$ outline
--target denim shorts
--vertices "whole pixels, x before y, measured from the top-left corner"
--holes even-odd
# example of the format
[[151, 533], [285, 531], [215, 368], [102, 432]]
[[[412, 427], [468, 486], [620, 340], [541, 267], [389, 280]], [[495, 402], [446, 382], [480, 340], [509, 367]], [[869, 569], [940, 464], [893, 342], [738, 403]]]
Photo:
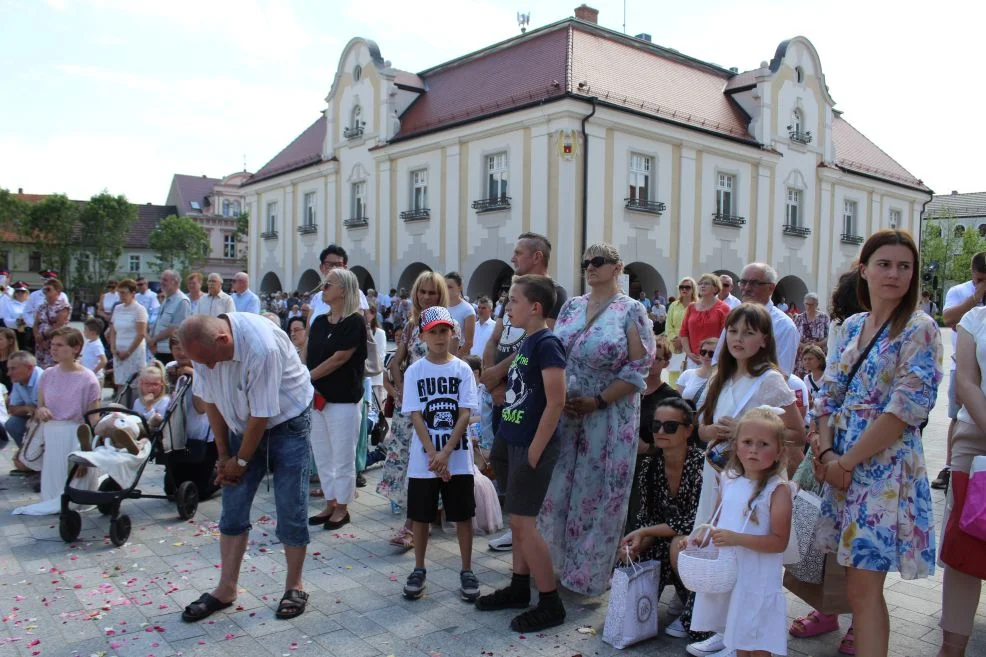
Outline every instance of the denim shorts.
[[[251, 506], [258, 488], [268, 471], [273, 474], [276, 515], [276, 535], [283, 545], [290, 547], [306, 546], [310, 541], [308, 519], [310, 432], [311, 428], [310, 407], [299, 415], [267, 430], [238, 484], [222, 488], [222, 504], [219, 528], [222, 535], [239, 536], [251, 530], [250, 516]], [[229, 448], [231, 456], [237, 454], [242, 440], [242, 434], [229, 433]]]

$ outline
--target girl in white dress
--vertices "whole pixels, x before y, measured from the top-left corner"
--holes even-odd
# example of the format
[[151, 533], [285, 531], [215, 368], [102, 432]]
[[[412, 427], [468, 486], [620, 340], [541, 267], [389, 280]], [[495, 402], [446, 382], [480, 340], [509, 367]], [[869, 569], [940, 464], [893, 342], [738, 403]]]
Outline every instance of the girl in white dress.
[[166, 413], [170, 400], [167, 390], [167, 379], [165, 367], [157, 359], [142, 369], [139, 384], [139, 395], [135, 396], [133, 403], [133, 410], [141, 414], [152, 428], [159, 423]]
[[[732, 456], [721, 480], [721, 492], [717, 505], [721, 510], [716, 527], [711, 530], [711, 542], [720, 549], [734, 549], [738, 563], [737, 581], [731, 592], [719, 594], [697, 593], [690, 627], [695, 631], [706, 630], [724, 634], [725, 649], [736, 651], [737, 657], [767, 657], [787, 654], [787, 624], [786, 601], [782, 586], [782, 556], [789, 540], [793, 502], [786, 475], [785, 424], [774, 408], [760, 407], [746, 412], [738, 422], [732, 438]], [[707, 536], [703, 530], [692, 541], [700, 544]]]

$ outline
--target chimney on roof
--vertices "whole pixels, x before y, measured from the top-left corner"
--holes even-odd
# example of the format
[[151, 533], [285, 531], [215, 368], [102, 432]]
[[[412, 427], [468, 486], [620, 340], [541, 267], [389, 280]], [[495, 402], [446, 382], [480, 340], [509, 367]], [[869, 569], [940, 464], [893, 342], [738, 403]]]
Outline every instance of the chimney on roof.
[[642, 33], [635, 35], [635, 38], [646, 42], [652, 42], [652, 38], [650, 34], [646, 33]]
[[208, 177], [204, 174], [203, 173], [201, 177], [203, 178], [205, 178]]
[[590, 7], [584, 3], [575, 9], [575, 17], [580, 20], [591, 23], [596, 24], [598, 23], [598, 10]]
[[23, 188], [18, 188], [18, 194], [21, 195], [23, 194]]
[[956, 190], [952, 190], [951, 193], [953, 195], [957, 195], [958, 193], [958, 191]]

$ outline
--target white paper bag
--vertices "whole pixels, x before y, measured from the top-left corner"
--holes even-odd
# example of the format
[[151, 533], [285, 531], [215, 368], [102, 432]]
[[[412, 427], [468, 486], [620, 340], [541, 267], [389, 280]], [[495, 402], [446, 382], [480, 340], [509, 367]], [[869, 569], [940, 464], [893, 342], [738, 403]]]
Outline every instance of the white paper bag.
[[660, 595], [660, 561], [647, 561], [616, 568], [612, 576], [609, 604], [604, 627], [603, 640], [614, 647], [620, 649], [658, 635], [658, 603]]

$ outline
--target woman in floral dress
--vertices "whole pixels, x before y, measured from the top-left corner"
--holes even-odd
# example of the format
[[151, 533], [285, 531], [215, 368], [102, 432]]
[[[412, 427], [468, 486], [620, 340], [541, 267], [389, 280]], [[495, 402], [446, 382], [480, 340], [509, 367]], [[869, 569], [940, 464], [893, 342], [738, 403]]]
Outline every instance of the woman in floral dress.
[[72, 307], [61, 296], [63, 287], [58, 279], [50, 279], [44, 283], [43, 288], [44, 300], [38, 309], [34, 325], [35, 351], [38, 366], [46, 369], [56, 365], [51, 353], [50, 337], [54, 330], [68, 324]]
[[830, 317], [825, 313], [818, 310], [819, 298], [816, 293], [807, 293], [804, 298], [804, 304], [805, 312], [794, 316], [794, 323], [799, 332], [800, 338], [798, 353], [794, 374], [802, 379], [808, 371], [801, 365], [801, 356], [805, 348], [811, 345], [819, 347], [823, 352], [827, 352]]
[[623, 266], [619, 253], [612, 245], [599, 244], [588, 247], [582, 264], [591, 293], [569, 299], [562, 308], [553, 330], [567, 351], [568, 402], [558, 428], [562, 447], [537, 524], [551, 552], [561, 583], [570, 590], [591, 596], [605, 592], [624, 527], [635, 464], [638, 438], [640, 393], [645, 387], [644, 380], [656, 352], [652, 324], [643, 305], [617, 290]]
[[[445, 278], [439, 273], [428, 271], [418, 275], [411, 292], [411, 309], [406, 324], [397, 336], [397, 349], [390, 365], [395, 405], [390, 431], [382, 445], [386, 457], [377, 491], [388, 498], [395, 513], [406, 511], [407, 473], [410, 445], [414, 430], [409, 416], [401, 412], [401, 394], [403, 390], [403, 374], [407, 367], [427, 354], [427, 345], [420, 339], [419, 320], [421, 313], [427, 308], [434, 306], [448, 306], [449, 296]], [[408, 519], [390, 542], [394, 545], [406, 549], [414, 547]], [[456, 323], [453, 342], [450, 346], [450, 353], [456, 353], [462, 338], [460, 327]]]
[[[923, 578], [933, 573], [935, 556], [934, 516], [919, 429], [935, 402], [940, 379], [942, 346], [939, 330], [933, 319], [918, 309], [917, 249], [911, 236], [904, 231], [882, 230], [869, 237], [860, 254], [858, 295], [865, 312], [848, 318], [830, 361], [813, 411], [820, 432], [812, 435], [816, 477], [826, 483], [816, 541], [823, 550], [836, 553], [839, 563], [845, 566], [850, 604], [853, 610], [856, 648], [859, 655], [887, 655], [889, 638], [889, 617], [883, 590], [887, 572], [898, 571], [903, 579]], [[858, 360], [858, 372], [850, 376]]]

